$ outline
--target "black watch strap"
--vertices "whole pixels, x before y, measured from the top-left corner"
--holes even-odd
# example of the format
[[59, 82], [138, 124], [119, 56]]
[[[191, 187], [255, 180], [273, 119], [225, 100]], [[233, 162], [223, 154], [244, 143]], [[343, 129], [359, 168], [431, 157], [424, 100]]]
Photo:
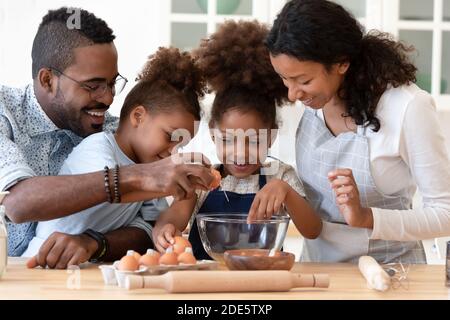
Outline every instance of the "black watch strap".
[[87, 229], [82, 233], [90, 237], [96, 241], [98, 245], [98, 247], [97, 251], [93, 254], [89, 260], [91, 262], [99, 262], [103, 260], [101, 259], [105, 256], [108, 249], [108, 244], [107, 240], [103, 234], [97, 231], [91, 229]]

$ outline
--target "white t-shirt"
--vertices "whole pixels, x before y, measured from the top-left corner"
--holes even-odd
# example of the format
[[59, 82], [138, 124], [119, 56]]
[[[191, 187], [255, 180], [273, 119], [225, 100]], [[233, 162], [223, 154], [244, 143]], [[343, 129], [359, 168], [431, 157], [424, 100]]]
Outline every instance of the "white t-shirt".
[[[373, 208], [374, 226], [371, 239], [406, 241], [441, 237], [450, 235], [450, 162], [443, 134], [441, 130], [433, 98], [427, 92], [412, 84], [389, 89], [382, 95], [376, 110], [376, 116], [380, 121], [381, 127], [378, 132], [368, 129], [366, 133], [368, 139], [372, 174], [375, 184], [382, 193], [389, 195], [395, 194], [400, 190], [406, 188], [412, 198], [418, 188], [423, 200], [423, 207], [410, 210], [392, 210]], [[323, 113], [320, 109], [318, 115], [323, 119]]]
[[[105, 202], [77, 213], [61, 218], [38, 223], [35, 237], [33, 238], [23, 256], [27, 257], [35, 255], [45, 240], [54, 232], [60, 232], [68, 234], [81, 234], [87, 229], [92, 229], [104, 233], [124, 227], [137, 227], [145, 230], [151, 239], [152, 226], [147, 221], [152, 221], [156, 220], [160, 212], [167, 207], [166, 199], [156, 199], [144, 202], [113, 204]], [[117, 144], [113, 134], [103, 132], [91, 135], [83, 140], [72, 152], [65, 161], [60, 170], [59, 175], [81, 174], [86, 173], [100, 171], [106, 166], [113, 169], [116, 164], [123, 166], [134, 164], [134, 162], [125, 155]]]

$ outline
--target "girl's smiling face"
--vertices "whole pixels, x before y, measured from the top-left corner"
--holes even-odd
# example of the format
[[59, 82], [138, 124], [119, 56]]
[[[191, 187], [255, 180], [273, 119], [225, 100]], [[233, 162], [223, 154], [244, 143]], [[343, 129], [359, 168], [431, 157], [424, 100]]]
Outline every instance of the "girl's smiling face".
[[271, 139], [271, 129], [264, 123], [259, 114], [255, 111], [242, 111], [237, 108], [233, 108], [223, 114], [220, 120], [212, 130], [213, 139], [215, 143], [218, 158], [224, 165], [226, 174], [230, 174], [238, 178], [244, 178], [254, 173], [259, 169], [266, 158]]
[[159, 112], [153, 113], [149, 112], [143, 107], [137, 107], [132, 112], [130, 117], [131, 119], [130, 123], [134, 130], [130, 130], [129, 141], [131, 149], [130, 151], [133, 160], [137, 163], [147, 163], [157, 161], [171, 156], [178, 148], [187, 144], [194, 135], [195, 121], [195, 117], [190, 113], [177, 108], [175, 112]]

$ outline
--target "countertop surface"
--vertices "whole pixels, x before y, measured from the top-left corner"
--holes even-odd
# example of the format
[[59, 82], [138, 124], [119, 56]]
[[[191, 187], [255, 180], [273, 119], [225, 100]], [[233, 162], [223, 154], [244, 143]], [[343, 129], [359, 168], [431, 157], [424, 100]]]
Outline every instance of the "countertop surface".
[[98, 265], [87, 264], [78, 270], [27, 269], [23, 258], [9, 258], [7, 270], [0, 281], [0, 299], [93, 299], [97, 300], [108, 299], [168, 299], [172, 300], [183, 299], [234, 300], [249, 299], [274, 300], [278, 299], [287, 300], [318, 299], [450, 299], [450, 290], [445, 285], [445, 265], [412, 265], [408, 274], [408, 281], [403, 283], [401, 287], [384, 292], [378, 292], [367, 288], [366, 282], [360, 273], [356, 265], [348, 264], [328, 264], [296, 263], [292, 271], [303, 273], [327, 273], [330, 277], [330, 287], [326, 289], [314, 288], [297, 288], [287, 292], [215, 293], [170, 294], [161, 289], [141, 289], [129, 291], [118, 287], [104, 284]]

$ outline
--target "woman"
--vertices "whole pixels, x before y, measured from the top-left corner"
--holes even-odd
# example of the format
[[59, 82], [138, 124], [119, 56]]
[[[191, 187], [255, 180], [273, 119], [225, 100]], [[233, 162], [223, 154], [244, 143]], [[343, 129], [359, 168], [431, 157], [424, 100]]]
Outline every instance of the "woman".
[[[322, 0], [294, 0], [287, 3], [277, 18], [266, 41], [270, 52], [272, 65], [288, 88], [290, 101], [299, 100], [307, 107], [297, 130], [296, 147], [298, 173], [305, 186], [307, 198], [324, 220], [322, 234], [316, 240], [305, 240], [302, 261], [332, 262], [356, 261], [359, 256], [369, 254], [382, 263], [394, 262], [427, 263], [421, 239], [425, 239], [450, 235], [450, 163], [436, 113], [434, 102], [430, 95], [414, 84], [416, 69], [407, 59], [408, 48], [381, 33], [371, 33], [364, 35], [361, 27], [354, 17], [337, 4]], [[424, 207], [412, 209], [412, 199], [417, 187], [423, 198]]]

